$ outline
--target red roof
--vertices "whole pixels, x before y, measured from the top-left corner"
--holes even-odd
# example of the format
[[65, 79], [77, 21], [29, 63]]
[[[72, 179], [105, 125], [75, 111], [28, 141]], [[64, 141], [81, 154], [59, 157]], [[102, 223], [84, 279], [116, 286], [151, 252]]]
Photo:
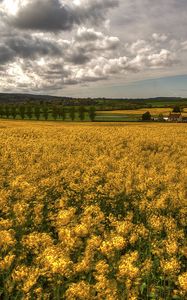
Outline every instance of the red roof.
[[169, 118], [176, 118], [176, 119], [180, 117], [181, 117], [181, 113], [170, 113]]

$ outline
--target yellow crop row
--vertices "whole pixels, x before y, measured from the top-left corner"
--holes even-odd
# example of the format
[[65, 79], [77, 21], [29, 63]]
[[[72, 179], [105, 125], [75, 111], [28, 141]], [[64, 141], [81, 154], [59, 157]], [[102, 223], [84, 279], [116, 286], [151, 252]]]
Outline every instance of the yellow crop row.
[[187, 210], [186, 201], [187, 191], [186, 187], [187, 163], [187, 126], [183, 124], [151, 124], [106, 123], [102, 125], [95, 123], [75, 124], [66, 124], [51, 122], [1, 121], [0, 126], [0, 291], [1, 299], [83, 299], [131, 300], [146, 299], [185, 299], [187, 290], [187, 273], [185, 267], [187, 252], [185, 231]]

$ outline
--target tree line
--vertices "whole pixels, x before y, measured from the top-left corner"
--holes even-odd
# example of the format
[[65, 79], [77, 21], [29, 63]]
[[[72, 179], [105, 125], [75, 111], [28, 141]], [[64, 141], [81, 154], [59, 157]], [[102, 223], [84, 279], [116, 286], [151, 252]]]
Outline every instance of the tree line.
[[46, 105], [41, 106], [37, 105], [33, 106], [29, 105], [0, 105], [0, 117], [3, 118], [8, 118], [6, 119], [13, 118], [11, 119], [21, 118], [22, 120], [27, 119], [34, 119], [38, 120], [41, 119], [48, 120], [49, 118], [55, 120], [59, 119], [64, 121], [68, 119], [72, 121], [78, 120], [83, 121], [84, 121], [87, 116], [91, 120], [89, 121], [94, 121], [96, 116], [96, 111], [95, 107], [92, 106], [88, 108], [88, 109], [83, 106], [76, 107], [75, 109], [75, 106], [68, 107], [60, 106], [53, 105], [55, 106], [50, 107]]

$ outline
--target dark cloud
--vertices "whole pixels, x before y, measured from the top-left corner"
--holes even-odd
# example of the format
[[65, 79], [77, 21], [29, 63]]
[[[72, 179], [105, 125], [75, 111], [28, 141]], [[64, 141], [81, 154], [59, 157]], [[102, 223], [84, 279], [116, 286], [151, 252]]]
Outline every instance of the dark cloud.
[[81, 64], [79, 65], [85, 64], [95, 57], [96, 57], [101, 54], [101, 52], [106, 54], [107, 56], [107, 52], [113, 53], [114, 54], [120, 43], [119, 39], [116, 37], [112, 37], [106, 36], [102, 33], [96, 31], [92, 29], [88, 29], [83, 27], [84, 28], [79, 29], [73, 40], [72, 45], [69, 49], [68, 49], [66, 57], [68, 61], [72, 62], [74, 64]]
[[91, 57], [87, 54], [85, 53], [84, 49], [80, 49], [82, 48], [75, 50], [77, 51], [72, 51], [67, 57], [67, 61], [68, 61], [76, 65], [83, 65], [87, 63], [89, 60], [90, 62]]
[[94, 31], [93, 29], [81, 28], [74, 37], [71, 41], [67, 41], [60, 38], [56, 38], [53, 34], [46, 38], [43, 34], [35, 35], [36, 34], [31, 35], [24, 33], [21, 34], [19, 31], [8, 31], [2, 34], [0, 46], [0, 63], [3, 64], [14, 61], [17, 58], [28, 59], [32, 59], [34, 60], [39, 59], [42, 57], [47, 57], [51, 58], [55, 57], [62, 58], [69, 64], [69, 63], [77, 65], [84, 65], [94, 58], [98, 56], [98, 53], [105, 53], [113, 51], [119, 46], [119, 39], [115, 37], [105, 36], [103, 33]]
[[35, 57], [36, 54], [42, 56], [50, 55], [51, 56], [58, 56], [62, 54], [60, 47], [52, 43], [53, 42], [43, 40], [38, 38], [34, 38], [30, 36], [25, 36], [27, 37], [17, 37], [16, 39], [12, 38], [7, 41], [7, 46], [12, 50], [19, 56], [24, 57], [22, 58], [31, 57]]
[[5, 64], [11, 60], [14, 59], [14, 51], [13, 51], [8, 47], [5, 45], [1, 45], [0, 48], [0, 64]]
[[75, 21], [74, 13], [71, 9], [66, 6], [62, 6], [58, 0], [36, 0], [29, 2], [30, 3], [19, 10], [17, 16], [13, 17], [9, 20], [10, 24], [11, 24], [21, 29], [26, 29], [46, 31], [68, 30], [71, 29]]
[[3, 41], [3, 45], [0, 45], [0, 63], [3, 64], [8, 63], [6, 62], [13, 61], [17, 57], [25, 59], [30, 58], [35, 59], [38, 57], [49, 56], [53, 57], [54, 56], [61, 56], [62, 54], [62, 50], [59, 45], [53, 43], [49, 41], [45, 41], [45, 40], [34, 37], [32, 37], [29, 35], [26, 35], [22, 36], [16, 36], [6, 37], [1, 40], [1, 44]]
[[104, 19], [106, 15], [106, 10], [114, 7], [118, 5], [118, 0], [112, 0], [104, 1], [98, 0], [92, 1], [85, 1], [81, 6], [63, 4], [58, 0], [32, 0], [26, 5], [20, 8], [16, 16], [7, 18], [9, 24], [14, 26], [20, 29], [28, 30], [52, 31], [71, 30], [75, 24], [79, 25], [88, 21], [95, 23], [99, 20]]

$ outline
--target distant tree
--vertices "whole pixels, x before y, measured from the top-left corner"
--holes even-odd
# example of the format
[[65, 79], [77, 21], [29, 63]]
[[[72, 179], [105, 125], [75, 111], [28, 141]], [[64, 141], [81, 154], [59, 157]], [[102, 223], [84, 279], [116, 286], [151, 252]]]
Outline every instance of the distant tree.
[[10, 112], [14, 120], [15, 118], [16, 120], [17, 113], [18, 115], [17, 108], [14, 104], [13, 106], [12, 104]]
[[88, 112], [90, 120], [93, 122], [95, 119], [96, 115], [96, 111], [95, 107], [90, 107], [89, 112]]
[[31, 118], [32, 120], [33, 110], [31, 105], [30, 105], [28, 105], [26, 110], [26, 114], [30, 120]]
[[34, 108], [34, 114], [37, 120], [39, 120], [40, 116], [40, 106], [36, 105]]
[[149, 111], [145, 112], [142, 116], [142, 120], [145, 121], [150, 121], [151, 119], [151, 115]]
[[182, 112], [181, 111], [181, 107], [178, 105], [177, 105], [173, 107], [173, 112], [178, 113]]
[[66, 110], [64, 106], [63, 105], [60, 109], [60, 116], [63, 120], [64, 122], [66, 118]]
[[58, 110], [57, 106], [53, 106], [52, 109], [52, 116], [54, 120], [56, 120], [58, 116]]
[[162, 113], [160, 113], [158, 117], [158, 121], [160, 121], [160, 122], [164, 121], [164, 117]]
[[48, 106], [46, 105], [44, 105], [42, 109], [43, 115], [46, 121], [48, 118], [48, 114], [49, 114], [48, 110]]
[[22, 120], [25, 118], [25, 105], [21, 105], [20, 107], [19, 105], [19, 115], [21, 116]]
[[70, 106], [69, 113], [70, 118], [73, 122], [75, 119], [75, 108], [73, 105], [71, 108]]
[[0, 105], [0, 117], [3, 117], [4, 113], [4, 106], [2, 105]]
[[10, 109], [9, 105], [6, 105], [5, 108], [5, 114], [8, 119], [10, 115]]
[[85, 110], [84, 106], [80, 106], [79, 109], [79, 117], [81, 121], [84, 121], [85, 117]]

